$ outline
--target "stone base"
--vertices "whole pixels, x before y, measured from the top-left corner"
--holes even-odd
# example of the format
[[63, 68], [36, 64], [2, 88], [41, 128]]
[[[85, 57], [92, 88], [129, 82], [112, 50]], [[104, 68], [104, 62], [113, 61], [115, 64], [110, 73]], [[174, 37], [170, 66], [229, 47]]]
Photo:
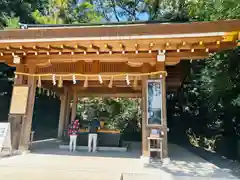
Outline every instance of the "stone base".
[[23, 155], [31, 153], [31, 151], [29, 150], [26, 150], [19, 152]]
[[[96, 150], [101, 151], [109, 151], [122, 152], [126, 152], [127, 150], [127, 148], [125, 147], [100, 147], [102, 146], [96, 148], [98, 149]], [[86, 150], [87, 152], [88, 148], [87, 146], [78, 146], [77, 145], [76, 150]], [[69, 148], [69, 146], [67, 145], [59, 145], [60, 150], [61, 149], [65, 149], [68, 150]]]
[[143, 166], [146, 165], [150, 164], [150, 157], [148, 156], [143, 156], [143, 154], [140, 158], [141, 162]]
[[166, 165], [170, 163], [170, 158], [168, 156], [167, 158], [163, 158], [162, 162], [164, 166], [165, 165]]
[[[152, 160], [154, 161], [151, 161], [151, 158], [147, 156], [141, 156], [140, 158], [141, 162], [143, 165], [148, 165], [152, 163], [150, 162], [154, 163], [152, 162], [156, 162], [153, 158]], [[164, 167], [164, 165], [168, 165], [170, 162], [170, 158], [168, 157], [166, 158], [165, 158], [161, 161], [157, 161], [160, 162]]]

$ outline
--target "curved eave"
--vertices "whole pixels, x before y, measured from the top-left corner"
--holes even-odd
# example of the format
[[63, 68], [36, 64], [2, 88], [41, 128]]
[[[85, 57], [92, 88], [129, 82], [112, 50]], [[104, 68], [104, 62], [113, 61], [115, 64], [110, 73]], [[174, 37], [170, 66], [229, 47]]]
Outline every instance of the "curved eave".
[[219, 33], [221, 34], [227, 32], [240, 31], [240, 20], [228, 20], [226, 21], [200, 22], [184, 23], [163, 23], [146, 24], [122, 25], [100, 26], [87, 26], [65, 27], [37, 28], [29, 29], [10, 29], [0, 31], [0, 40], [3, 42], [12, 42], [21, 40], [38, 42], [41, 39], [54, 39], [63, 40], [75, 38], [77, 39], [86, 38], [94, 39], [99, 37], [104, 38], [102, 39], [111, 37], [115, 39], [118, 37], [125, 37], [124, 39], [131, 37], [148, 37], [164, 37], [171, 35], [178, 36], [192, 36], [189, 34], [194, 34]]

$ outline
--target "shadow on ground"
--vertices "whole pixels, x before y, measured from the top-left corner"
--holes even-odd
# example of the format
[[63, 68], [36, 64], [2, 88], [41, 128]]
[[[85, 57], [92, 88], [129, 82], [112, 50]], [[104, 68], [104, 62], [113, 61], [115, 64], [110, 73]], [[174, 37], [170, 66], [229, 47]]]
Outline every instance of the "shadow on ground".
[[[43, 157], [50, 155], [67, 157], [67, 156], [71, 157], [73, 156], [77, 158], [79, 162], [83, 163], [81, 167], [87, 167], [83, 165], [85, 160], [86, 162], [92, 158], [98, 161], [107, 160], [105, 166], [112, 168], [116, 167], [119, 170], [123, 169], [130, 173], [132, 169], [138, 169], [138, 171], [143, 171], [150, 172], [154, 171], [163, 174], [167, 174], [175, 177], [190, 178], [199, 178], [206, 179], [204, 178], [217, 179], [238, 179], [231, 175], [229, 169], [222, 169], [209, 162], [198, 156], [177, 145], [173, 144], [169, 144], [169, 156], [171, 160], [169, 164], [163, 165], [157, 161], [153, 161], [150, 165], [143, 167], [139, 158], [141, 154], [140, 147], [142, 146], [134, 146], [130, 152], [103, 152], [89, 153], [85, 151], [71, 152], [66, 151], [68, 150], [60, 150], [58, 147], [58, 143], [55, 139], [51, 141], [42, 143], [37, 143], [33, 145], [32, 155], [39, 155]], [[88, 164], [89, 169], [96, 168], [96, 164]], [[121, 161], [122, 165], [117, 165]], [[126, 168], [131, 165], [132, 168]], [[138, 147], [138, 149], [135, 148]]]
[[226, 171], [239, 178], [240, 180], [240, 163], [236, 160], [231, 160], [224, 157], [216, 153], [208, 151], [202, 148], [198, 148], [190, 145], [185, 145], [184, 147], [191, 152], [199, 156], [209, 162], [216, 165], [218, 167], [225, 171]]

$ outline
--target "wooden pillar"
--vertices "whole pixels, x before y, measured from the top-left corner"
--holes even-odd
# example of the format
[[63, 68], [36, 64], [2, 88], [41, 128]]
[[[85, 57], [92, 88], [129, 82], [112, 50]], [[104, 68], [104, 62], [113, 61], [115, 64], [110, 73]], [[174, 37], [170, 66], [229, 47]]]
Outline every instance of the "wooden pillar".
[[147, 77], [142, 77], [142, 98], [141, 102], [142, 118], [142, 156], [147, 157], [151, 156], [150, 155], [148, 148], [148, 142], [147, 138], [148, 136], [147, 119]]
[[66, 110], [65, 117], [64, 128], [67, 128], [69, 123], [70, 111], [71, 108], [70, 107], [71, 100], [72, 96], [70, 91], [69, 90], [68, 88], [67, 91], [67, 95]]
[[163, 76], [162, 81], [162, 123], [164, 135], [163, 144], [163, 158], [167, 158], [168, 156], [168, 136], [167, 132], [168, 134], [167, 127], [167, 115], [166, 98], [166, 78], [167, 77]]
[[[163, 143], [163, 158], [167, 158], [168, 156], [168, 139], [167, 132], [168, 134], [167, 127], [167, 115], [166, 98], [166, 77], [164, 74], [162, 77], [162, 120], [161, 129], [162, 129], [164, 134]], [[156, 65], [156, 70], [159, 71], [163, 71], [167, 70], [165, 68], [165, 62], [158, 62]]]
[[[148, 121], [147, 112], [147, 81], [148, 77], [147, 76], [143, 76], [145, 77], [142, 77], [142, 102], [141, 100], [142, 106], [142, 157], [147, 160], [150, 156], [150, 153], [148, 149], [148, 139], [147, 139], [149, 135], [149, 130], [147, 126], [147, 119]], [[148, 63], [144, 63], [142, 66], [142, 73], [146, 73], [150, 71], [151, 66]], [[144, 159], [143, 161], [145, 161]]]
[[[9, 115], [8, 120], [10, 122], [11, 132], [11, 136], [12, 148], [13, 150], [17, 150], [19, 145], [20, 136], [21, 130], [21, 125], [23, 116], [19, 115]], [[19, 75], [15, 78], [14, 85], [19, 85], [24, 84], [23, 76], [21, 75]], [[16, 72], [24, 72], [24, 66], [22, 65], [17, 65], [16, 68]]]
[[67, 99], [67, 89], [64, 89], [64, 95], [63, 93], [60, 97], [61, 106], [60, 104], [60, 114], [59, 118], [58, 131], [58, 138], [61, 139], [63, 134], [64, 126], [66, 115]]
[[[25, 117], [23, 118], [22, 127], [20, 139], [19, 148], [20, 151], [28, 151], [29, 149], [30, 133], [31, 135], [32, 122], [34, 107], [35, 100], [36, 86], [36, 78], [31, 76], [28, 76], [28, 84], [30, 89], [29, 90], [29, 96], [27, 106], [27, 112]], [[35, 74], [35, 66], [30, 66], [29, 69], [29, 73]]]
[[73, 95], [73, 99], [72, 108], [71, 121], [73, 121], [75, 119], [76, 115], [77, 101], [78, 100], [76, 91], [74, 91]]

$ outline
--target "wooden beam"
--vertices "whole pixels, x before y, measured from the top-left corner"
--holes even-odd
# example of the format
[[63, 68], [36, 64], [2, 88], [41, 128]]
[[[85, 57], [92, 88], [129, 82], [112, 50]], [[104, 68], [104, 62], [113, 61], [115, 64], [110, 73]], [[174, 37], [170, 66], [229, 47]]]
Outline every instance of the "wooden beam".
[[[203, 40], [204, 44], [209, 44], [218, 41], [228, 42], [231, 40], [226, 41], [223, 36], [212, 36], [210, 37], [190, 37], [164, 38], [144, 39], [140, 39], [112, 40], [95, 40], [93, 44], [90, 40], [78, 40], [66, 41], [68, 40], [62, 41], [64, 40], [49, 42], [26, 42], [18, 43], [20, 42], [12, 43], [3, 43], [3, 45], [0, 41], [0, 48], [5, 48], [9, 46], [18, 47], [22, 46], [31, 47], [37, 46], [46, 47], [50, 45], [54, 46], [55, 47], [61, 47], [63, 44], [70, 47], [75, 47], [79, 44], [83, 47], [85, 47], [84, 49], [80, 48], [79, 49], [83, 51], [86, 50], [85, 48], [88, 47], [88, 52], [96, 52], [97, 50], [101, 50], [105, 49], [105, 44], [108, 44], [111, 48], [112, 46], [112, 51], [116, 52], [120, 52], [124, 49], [123, 48], [127, 51], [131, 51], [135, 52], [136, 48], [135, 44], [139, 44], [139, 51], [148, 51], [149, 49], [149, 44], [154, 43], [154, 46], [152, 46], [152, 50], [157, 50], [161, 48], [166, 48], [170, 50], [176, 49], [177, 45], [182, 43], [182, 41], [185, 41], [187, 46], [181, 48], [185, 49], [189, 49], [188, 45], [191, 44], [196, 44]], [[167, 47], [166, 44], [168, 41], [169, 45]], [[69, 50], [68, 48], [63, 51]], [[121, 43], [123, 46], [120, 45]], [[66, 36], [67, 37], [70, 35]]]
[[[62, 45], [58, 46], [50, 45], [47, 46], [39, 45], [31, 47], [21, 46], [5, 46], [4, 48], [0, 48], [0, 53], [2, 53], [7, 56], [7, 55], [11, 55], [13, 53], [20, 55], [35, 56], [36, 54], [39, 55], [46, 56], [46, 53], [50, 54], [51, 56], [58, 55], [67, 55], [67, 56], [75, 54], [86, 55], [86, 54], [91, 55], [110, 54], [108, 55], [117, 54], [130, 54], [147, 53], [151, 54], [155, 52], [155, 53], [159, 50], [173, 51], [177, 52], [186, 51], [188, 52], [192, 50], [190, 49], [195, 49], [195, 51], [203, 51], [209, 48], [209, 52], [214, 52], [219, 50], [230, 49], [236, 46], [236, 43], [233, 41], [228, 42], [222, 42], [220, 45], [216, 44], [217, 40], [210, 43], [201, 44], [201, 45], [197, 42], [189, 44], [181, 45], [183, 44], [171, 44], [167, 46], [165, 45], [166, 43], [162, 44], [158, 44], [154, 43], [155, 45], [149, 48], [149, 44], [137, 44], [136, 48], [136, 44], [130, 45], [126, 47], [133, 46], [134, 47], [129, 49], [118, 47], [118, 49], [113, 49], [115, 48], [109, 45], [108, 44], [108, 48], [113, 48], [110, 50], [106, 51], [105, 48], [91, 51], [92, 47], [89, 51], [85, 46], [75, 45], [75, 48], [70, 45]], [[204, 41], [199, 41], [202, 42]]]
[[[137, 54], [133, 52], [129, 53], [122, 54], [121, 52], [112, 54], [106, 53], [97, 55], [96, 53], [81, 54], [77, 54], [71, 55], [70, 52], [67, 54], [61, 53], [61, 56], [57, 53], [50, 55], [46, 55], [46, 53], [38, 53], [34, 55], [35, 51], [31, 51], [33, 54], [26, 55], [25, 65], [31, 64], [35, 64], [40, 66], [45, 64], [51, 62], [50, 64], [57, 63], [73, 63], [79, 61], [83, 61], [90, 62], [94, 60], [97, 60], [101, 62], [114, 63], [118, 62], [141, 63], [148, 63], [153, 65], [157, 63], [156, 62], [157, 52], [155, 51], [151, 53], [145, 52], [140, 52]], [[173, 51], [166, 51], [166, 65], [173, 65], [177, 64], [180, 60], [185, 59], [204, 59], [208, 57], [210, 52], [212, 52], [210, 49], [207, 53], [205, 48], [200, 50], [194, 49], [194, 53], [189, 50], [179, 51], [181, 52]], [[11, 53], [6, 54], [2, 53], [0, 57], [0, 61], [3, 61], [9, 64], [13, 64], [13, 58]], [[213, 51], [224, 50], [230, 47], [232, 48], [236, 46], [236, 43], [224, 44], [223, 43], [219, 45], [218, 49], [214, 49]], [[19, 54], [20, 58], [24, 54]]]
[[78, 92], [78, 97], [96, 97], [111, 98], [141, 98], [141, 94], [140, 92], [136, 93], [116, 93], [118, 94], [114, 93], [90, 93], [80, 92], [79, 94]]
[[119, 93], [123, 94], [122, 93], [130, 94], [135, 93], [140, 93], [140, 91], [137, 91], [130, 87], [114, 87], [110, 88], [106, 87], [91, 87], [85, 88], [81, 86], [79, 87], [74, 87], [74, 91], [76, 91], [78, 93], [83, 93], [100, 94], [112, 94], [116, 93], [115, 94]]
[[98, 60], [102, 62], [126, 62], [130, 61], [137, 62], [141, 61], [142, 62], [156, 62], [156, 58], [157, 54], [155, 53], [150, 54], [148, 53], [141, 53], [137, 54], [133, 53], [129, 53], [124, 55], [120, 53], [111, 55], [107, 53], [103, 54], [98, 54], [100, 55], [94, 54], [90, 54], [88, 53], [87, 55], [81, 54], [75, 54], [71, 56], [69, 55], [71, 54], [64, 54], [60, 56], [58, 54], [54, 55], [50, 55], [48, 56], [39, 54], [37, 57], [34, 55], [28, 55], [28, 59], [26, 62], [26, 64], [33, 63], [40, 63], [45, 62], [51, 60], [52, 63], [67, 62], [85, 61], [89, 61]]

